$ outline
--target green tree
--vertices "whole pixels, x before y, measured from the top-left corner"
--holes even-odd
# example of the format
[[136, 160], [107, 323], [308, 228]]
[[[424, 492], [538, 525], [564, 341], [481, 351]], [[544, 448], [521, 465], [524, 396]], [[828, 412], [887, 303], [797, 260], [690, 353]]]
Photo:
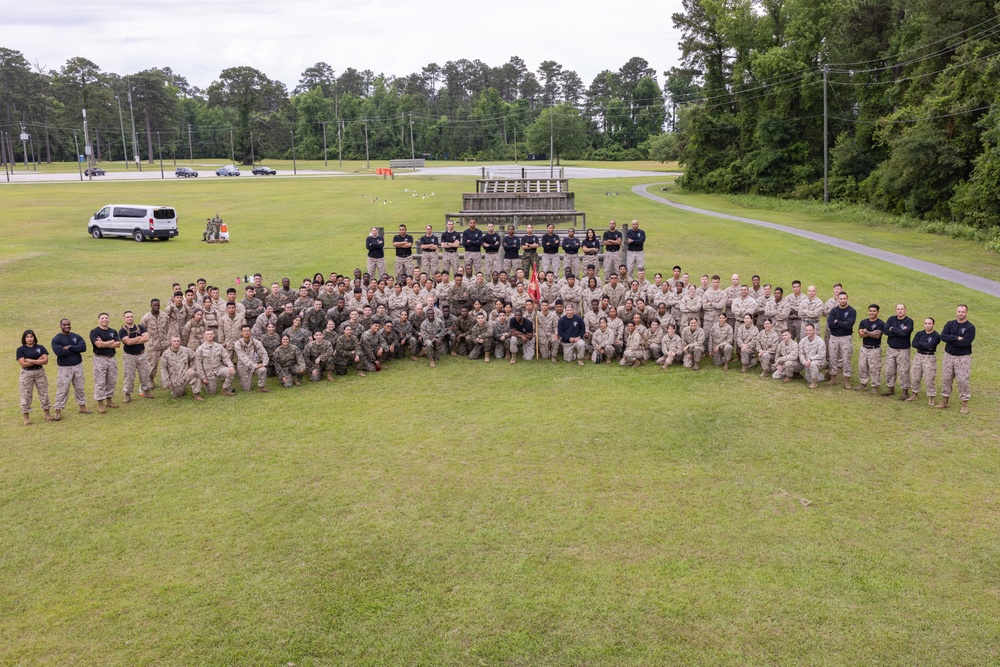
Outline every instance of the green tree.
[[287, 129], [276, 123], [278, 113], [287, 103], [287, 92], [283, 83], [269, 79], [263, 72], [247, 66], [224, 69], [218, 79], [208, 87], [209, 105], [223, 110], [227, 119], [233, 126], [233, 145], [234, 159], [248, 165], [250, 160], [250, 142], [251, 118], [256, 117], [263, 122], [265, 140], [273, 144], [284, 144], [283, 138], [288, 135]]
[[577, 158], [587, 145], [587, 128], [577, 109], [565, 104], [561, 104], [553, 108], [543, 110], [533, 124], [528, 128], [527, 141], [529, 152], [549, 154], [551, 137], [557, 165], [561, 157]]

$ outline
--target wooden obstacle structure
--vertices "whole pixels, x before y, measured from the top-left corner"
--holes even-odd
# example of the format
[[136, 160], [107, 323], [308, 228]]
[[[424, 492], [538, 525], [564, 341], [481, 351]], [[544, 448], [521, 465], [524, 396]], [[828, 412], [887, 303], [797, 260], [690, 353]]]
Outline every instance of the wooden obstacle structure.
[[[569, 224], [582, 230], [586, 229], [586, 213], [575, 209], [575, 194], [569, 191], [569, 179], [547, 177], [549, 170], [545, 169], [546, 177], [510, 178], [500, 177], [495, 168], [484, 168], [484, 178], [476, 180], [476, 192], [463, 193], [462, 209], [455, 213], [446, 213], [445, 219], [464, 227], [469, 219], [475, 219], [482, 227], [491, 221], [500, 228], [511, 224], [518, 230], [522, 224]], [[518, 175], [527, 174], [527, 168], [517, 168]], [[494, 169], [490, 173], [486, 173], [487, 169]]]

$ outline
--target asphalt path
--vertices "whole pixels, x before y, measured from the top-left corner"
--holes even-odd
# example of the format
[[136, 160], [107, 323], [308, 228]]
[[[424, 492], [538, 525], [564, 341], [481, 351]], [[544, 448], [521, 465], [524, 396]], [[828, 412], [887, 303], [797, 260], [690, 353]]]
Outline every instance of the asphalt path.
[[657, 183], [632, 186], [633, 193], [658, 203], [689, 212], [758, 226], [790, 234], [884, 261], [940, 279], [955, 283], [1000, 298], [1000, 282], [995, 281], [922, 260], [821, 234], [797, 228], [755, 219], [731, 215], [685, 205], [647, 192], [646, 189]]

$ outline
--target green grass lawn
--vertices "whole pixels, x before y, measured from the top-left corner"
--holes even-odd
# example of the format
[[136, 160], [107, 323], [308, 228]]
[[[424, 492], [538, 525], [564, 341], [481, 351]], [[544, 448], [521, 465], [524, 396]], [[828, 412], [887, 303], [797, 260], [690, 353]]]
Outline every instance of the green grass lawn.
[[817, 232], [928, 261], [996, 280], [1000, 280], [1000, 256], [986, 249], [982, 243], [930, 234], [893, 224], [893, 216], [868, 209], [863, 212], [867, 219], [861, 222], [849, 206], [846, 210], [836, 207], [825, 211], [821, 202], [803, 202], [762, 197], [716, 195], [690, 192], [674, 186], [669, 182], [646, 188], [649, 192], [688, 205], [728, 214], [754, 218]]
[[[350, 176], [342, 179], [233, 179], [149, 182], [56, 183], [3, 187], [0, 249], [0, 351], [9, 360], [8, 380], [0, 384], [0, 554], [0, 664], [65, 665], [381, 665], [900, 664], [982, 665], [1000, 662], [1000, 518], [998, 434], [997, 301], [983, 294], [778, 232], [676, 211], [632, 195], [628, 188], [645, 180], [572, 181], [578, 205], [594, 226], [638, 217], [649, 234], [647, 264], [665, 270], [677, 262], [689, 273], [758, 273], [773, 284], [816, 283], [825, 299], [834, 281], [843, 281], [855, 305], [907, 303], [914, 319], [931, 313], [942, 325], [964, 301], [978, 329], [970, 416], [824, 386], [816, 391], [710, 367], [699, 371], [520, 363], [514, 367], [446, 357], [434, 370], [422, 363], [394, 362], [383, 373], [229, 398], [142, 401], [101, 416], [68, 414], [62, 423], [20, 427], [14, 351], [23, 328], [34, 328], [46, 344], [64, 315], [84, 334], [100, 310], [145, 312], [150, 297], [164, 298], [171, 282], [205, 277], [223, 288], [258, 270], [269, 280], [363, 266], [363, 240], [369, 226], [441, 224], [473, 179], [415, 177], [393, 181]], [[89, 238], [84, 224], [104, 204], [122, 201], [171, 204], [179, 210], [181, 236], [167, 244]], [[219, 210], [233, 234], [228, 246], [200, 243], [204, 218]], [[956, 242], [920, 234], [930, 244]]]

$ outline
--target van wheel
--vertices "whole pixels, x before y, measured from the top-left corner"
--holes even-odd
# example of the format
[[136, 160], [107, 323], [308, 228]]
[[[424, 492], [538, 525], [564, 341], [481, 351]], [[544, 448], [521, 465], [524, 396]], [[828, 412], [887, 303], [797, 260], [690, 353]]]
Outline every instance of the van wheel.
[[141, 230], [134, 230], [132, 237], [136, 242], [142, 242], [145, 240], [145, 236]]
[[101, 231], [98, 227], [94, 226], [90, 231], [91, 234], [93, 238], [98, 239], [102, 239], [103, 235]]

